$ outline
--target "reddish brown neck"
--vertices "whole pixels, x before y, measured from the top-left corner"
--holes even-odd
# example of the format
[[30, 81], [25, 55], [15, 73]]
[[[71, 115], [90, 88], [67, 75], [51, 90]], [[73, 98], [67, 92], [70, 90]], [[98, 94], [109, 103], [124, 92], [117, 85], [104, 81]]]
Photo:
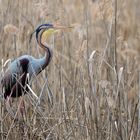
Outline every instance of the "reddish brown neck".
[[39, 36], [37, 40], [38, 43], [40, 47], [44, 49], [45, 51], [45, 62], [42, 68], [43, 69], [48, 65], [51, 60], [52, 54], [52, 52], [49, 47], [44, 45], [41, 41], [43, 33], [46, 29], [42, 29], [39, 33], [39, 35], [37, 36]]

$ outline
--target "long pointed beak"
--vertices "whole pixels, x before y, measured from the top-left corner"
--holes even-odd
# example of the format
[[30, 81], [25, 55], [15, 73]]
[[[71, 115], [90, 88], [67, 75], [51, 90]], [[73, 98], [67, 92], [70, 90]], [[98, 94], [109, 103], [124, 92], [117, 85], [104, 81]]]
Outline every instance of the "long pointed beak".
[[70, 28], [74, 28], [71, 26], [66, 26], [54, 25], [54, 27], [53, 25], [54, 29], [58, 30], [62, 30], [65, 29], [63, 30]]

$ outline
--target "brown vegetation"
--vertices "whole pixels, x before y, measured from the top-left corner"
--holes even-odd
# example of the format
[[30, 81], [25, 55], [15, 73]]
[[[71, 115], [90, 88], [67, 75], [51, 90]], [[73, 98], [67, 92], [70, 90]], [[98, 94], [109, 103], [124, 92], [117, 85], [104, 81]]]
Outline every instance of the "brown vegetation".
[[[43, 55], [43, 51], [37, 48], [35, 37], [29, 45], [29, 36], [37, 26], [43, 23], [50, 22], [68, 26], [73, 26], [74, 28], [70, 30], [62, 32], [47, 40], [54, 49], [53, 59], [47, 69], [40, 74], [33, 82], [31, 87], [33, 91], [39, 98], [32, 97], [31, 93], [22, 97], [25, 102], [26, 113], [20, 114], [15, 114], [15, 119], [11, 118], [5, 108], [5, 104], [2, 98], [0, 101], [0, 140], [26, 139], [33, 140], [37, 139], [56, 140], [123, 140], [140, 140], [140, 118], [139, 105], [140, 83], [140, 11], [140, 0], [129, 0], [125, 1], [121, 0], [52, 0], [0, 0], [0, 60], [1, 76], [2, 76], [9, 62], [7, 60], [16, 58], [21, 55], [28, 54], [38, 58]], [[21, 98], [13, 100], [12, 108], [17, 111]], [[52, 100], [51, 92], [53, 96]]]

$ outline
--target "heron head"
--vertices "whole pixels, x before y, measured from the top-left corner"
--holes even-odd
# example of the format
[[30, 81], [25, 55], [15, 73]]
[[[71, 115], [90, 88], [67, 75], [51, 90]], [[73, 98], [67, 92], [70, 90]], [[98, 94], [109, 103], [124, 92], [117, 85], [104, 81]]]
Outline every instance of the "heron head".
[[41, 30], [43, 30], [42, 35], [46, 38], [50, 37], [51, 35], [61, 30], [67, 29], [70, 28], [74, 28], [72, 26], [68, 26], [68, 27], [58, 25], [47, 23], [45, 24], [43, 24], [37, 27], [35, 31], [31, 34], [29, 42], [31, 42], [32, 36], [35, 32], [36, 34], [36, 38], [38, 42], [38, 40], [39, 34]]
[[64, 27], [62, 26], [57, 26], [52, 24], [46, 23], [48, 24], [43, 24], [37, 27], [35, 31], [32, 33], [30, 37], [30, 41], [29, 42], [31, 41], [32, 37], [33, 34], [36, 33], [36, 38], [38, 41], [39, 33], [42, 29], [43, 30], [44, 30], [42, 35], [46, 38], [50, 37], [51, 35], [57, 32]]
[[54, 25], [52, 24], [43, 24], [39, 26], [36, 30], [36, 39], [38, 39], [39, 32], [42, 30], [44, 30], [42, 35], [45, 35], [46, 39], [47, 38], [52, 35], [55, 31]]

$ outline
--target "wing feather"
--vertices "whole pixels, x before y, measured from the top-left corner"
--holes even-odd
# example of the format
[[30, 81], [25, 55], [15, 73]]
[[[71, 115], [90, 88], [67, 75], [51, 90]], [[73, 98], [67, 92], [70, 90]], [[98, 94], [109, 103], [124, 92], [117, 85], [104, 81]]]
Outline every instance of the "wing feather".
[[[15, 84], [17, 88], [21, 86], [21, 85], [24, 86], [25, 84], [24, 80], [26, 79], [26, 75], [28, 72], [28, 68], [29, 60], [25, 57], [26, 58], [18, 59], [14, 60], [10, 65], [6, 71], [3, 78], [2, 78], [1, 82], [3, 89], [4, 87], [5, 93], [3, 93], [7, 95], [11, 94], [15, 94], [16, 93], [11, 93], [12, 90], [15, 86]], [[18, 81], [22, 82], [20, 83], [22, 84], [17, 84]]]

